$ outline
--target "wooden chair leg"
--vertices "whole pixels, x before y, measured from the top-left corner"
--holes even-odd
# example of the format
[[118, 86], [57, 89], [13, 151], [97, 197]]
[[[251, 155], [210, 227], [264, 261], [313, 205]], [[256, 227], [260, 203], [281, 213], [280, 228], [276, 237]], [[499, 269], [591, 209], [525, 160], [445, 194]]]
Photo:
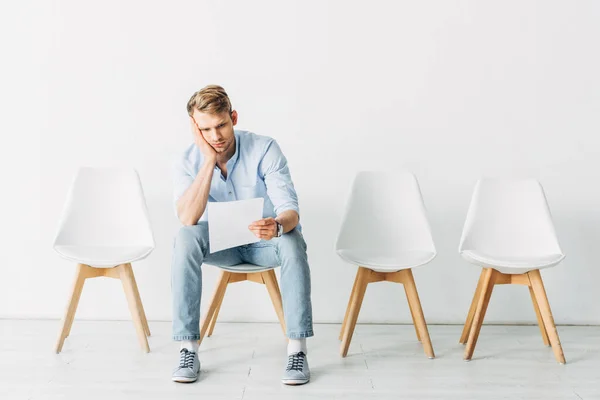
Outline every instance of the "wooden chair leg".
[[408, 302], [409, 309], [411, 314], [411, 316], [418, 341], [422, 342], [418, 326], [418, 323], [415, 316], [415, 310], [413, 309], [413, 305], [411, 301], [410, 300], [409, 292], [407, 289], [406, 285], [403, 285]]
[[548, 336], [540, 311], [537, 299], [536, 298], [535, 294], [531, 286], [530, 285], [529, 290], [530, 294], [536, 315], [541, 335], [545, 346], [550, 346], [550, 344]]
[[233, 273], [221, 269], [220, 277], [214, 292], [212, 298], [205, 316], [201, 323], [200, 330], [200, 338], [197, 343], [200, 345], [206, 333], [209, 324], [214, 316], [215, 312], [217, 308], [219, 299], [224, 296], [230, 277]]
[[141, 315], [143, 311], [139, 307], [138, 301], [135, 293], [134, 282], [134, 276], [132, 268], [130, 264], [123, 264], [116, 267], [116, 272], [118, 272], [127, 300], [140, 344], [143, 350], [147, 353], [150, 351], [144, 326], [143, 320]]
[[225, 291], [224, 290], [219, 299], [217, 299], [218, 303], [213, 316], [211, 320], [210, 321], [206, 336], [208, 337], [212, 336], [220, 310], [222, 303], [223, 303]]
[[431, 359], [435, 358], [434, 352], [427, 327], [415, 282], [411, 269], [408, 269], [403, 271], [405, 278], [404, 285], [409, 306], [414, 313], [414, 319], [418, 337], [422, 338], [422, 341], [426, 355]]
[[[93, 267], [83, 264], [78, 264], [77, 268], [78, 272], [80, 270], [83, 275], [84, 281], [89, 278], [97, 276], [97, 272]], [[75, 310], [70, 316], [68, 321], [67, 330], [65, 336], [65, 340], [70, 334], [73, 323], [75, 315]], [[77, 301], [78, 302], [81, 295], [81, 291], [80, 291], [78, 296]], [[82, 284], [81, 290], [83, 289], [84, 282]]]
[[273, 269], [266, 271], [261, 273], [263, 280], [265, 284], [274, 307], [282, 329], [285, 336], [286, 334], [286, 326], [281, 296], [280, 289], [278, 285], [275, 273]]
[[358, 280], [354, 297], [352, 299], [348, 316], [348, 319], [342, 339], [340, 351], [342, 357], [346, 357], [353, 334], [364, 296], [365, 294], [368, 283], [368, 277], [370, 273], [369, 269], [360, 266], [357, 273], [357, 278]]
[[340, 332], [338, 339], [342, 340], [343, 335], [347, 322], [348, 317], [353, 299], [355, 295], [358, 279], [358, 274], [357, 272], [353, 285], [347, 307]]
[[548, 335], [549, 341], [552, 347], [556, 359], [560, 364], [565, 364], [566, 362], [558, 334], [544, 287], [540, 272], [539, 270], [529, 271], [528, 274], [535, 297], [537, 300], [541, 315]]
[[70, 297], [62, 322], [62, 326], [55, 346], [55, 350], [57, 354], [61, 352], [65, 339], [70, 333], [76, 311], [84, 285], [87, 274], [89, 266], [82, 264], [78, 264], [76, 271], [75, 278], [73, 283]]
[[[134, 274], [131, 275], [132, 279], [133, 287], [136, 300], [138, 307], [140, 311], [140, 315], [146, 336], [151, 336], [151, 334], [146, 316], [142, 301], [140, 295], [136, 280]], [[129, 263], [129, 267], [131, 268], [131, 264]]]
[[478, 283], [475, 291], [469, 311], [467, 317], [459, 342], [461, 344], [465, 344], [467, 341], [473, 321], [473, 319], [480, 294], [484, 279], [485, 273], [485, 269], [482, 269]]
[[491, 268], [486, 268], [484, 278], [481, 289], [480, 294], [475, 312], [464, 355], [464, 360], [469, 361], [472, 357], [486, 312], [489, 301], [490, 300], [494, 285], [494, 270]]

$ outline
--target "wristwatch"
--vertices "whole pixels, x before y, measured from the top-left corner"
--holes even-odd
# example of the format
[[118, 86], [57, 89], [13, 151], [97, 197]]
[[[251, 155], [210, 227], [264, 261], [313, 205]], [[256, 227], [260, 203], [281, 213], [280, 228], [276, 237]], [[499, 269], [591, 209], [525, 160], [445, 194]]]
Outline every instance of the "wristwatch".
[[283, 234], [283, 225], [276, 221], [277, 227], [277, 237], [281, 237]]

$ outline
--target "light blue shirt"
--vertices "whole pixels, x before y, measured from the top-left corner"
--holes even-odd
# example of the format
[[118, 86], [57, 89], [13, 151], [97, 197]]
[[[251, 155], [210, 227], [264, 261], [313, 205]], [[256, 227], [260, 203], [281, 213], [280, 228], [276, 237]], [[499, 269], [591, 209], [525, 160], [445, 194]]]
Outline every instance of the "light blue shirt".
[[[299, 214], [298, 200], [286, 159], [276, 141], [270, 137], [258, 135], [250, 132], [235, 130], [236, 148], [234, 155], [226, 164], [227, 172], [227, 178], [223, 177], [220, 169], [216, 166], [213, 174], [208, 201], [217, 202], [241, 200], [264, 197], [263, 218], [274, 217], [287, 210], [294, 210]], [[192, 144], [174, 164], [174, 200], [175, 204], [192, 183], [202, 166], [204, 157], [196, 145]], [[207, 222], [207, 209], [199, 220]]]

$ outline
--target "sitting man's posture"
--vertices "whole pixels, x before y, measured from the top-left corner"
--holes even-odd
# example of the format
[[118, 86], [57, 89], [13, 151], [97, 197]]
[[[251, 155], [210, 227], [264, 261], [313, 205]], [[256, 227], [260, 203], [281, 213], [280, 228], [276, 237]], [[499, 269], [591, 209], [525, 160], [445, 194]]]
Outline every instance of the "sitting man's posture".
[[[197, 379], [200, 368], [198, 353], [200, 306], [202, 287], [202, 263], [224, 266], [234, 266], [241, 263], [249, 263], [264, 267], [281, 266], [280, 283], [284, 313], [289, 341], [287, 360], [282, 380], [286, 384], [303, 384], [309, 382], [310, 374], [307, 359], [306, 338], [313, 336], [310, 273], [305, 244], [299, 223], [299, 211], [296, 191], [292, 182], [286, 159], [276, 141], [271, 138], [244, 131], [234, 130], [238, 117], [223, 87], [210, 85], [195, 93], [187, 104], [194, 141], [177, 162], [174, 170], [175, 202], [178, 218], [184, 225], [179, 231], [175, 240], [172, 264], [173, 322], [173, 340], [181, 342], [179, 365], [171, 376], [174, 382], [192, 382]], [[264, 197], [263, 219], [252, 223], [248, 228], [262, 241], [209, 254], [209, 237], [206, 208], [209, 201], [221, 202], [247, 199]]]

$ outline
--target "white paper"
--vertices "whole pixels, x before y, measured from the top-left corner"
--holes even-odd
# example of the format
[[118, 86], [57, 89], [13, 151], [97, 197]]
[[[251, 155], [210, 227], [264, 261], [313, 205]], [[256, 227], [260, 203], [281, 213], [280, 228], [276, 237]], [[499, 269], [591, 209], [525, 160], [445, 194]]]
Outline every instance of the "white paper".
[[262, 219], [264, 198], [261, 197], [252, 199], [227, 202], [208, 202], [209, 245], [211, 254], [215, 252], [247, 244], [259, 242], [260, 240], [248, 228], [251, 223]]

